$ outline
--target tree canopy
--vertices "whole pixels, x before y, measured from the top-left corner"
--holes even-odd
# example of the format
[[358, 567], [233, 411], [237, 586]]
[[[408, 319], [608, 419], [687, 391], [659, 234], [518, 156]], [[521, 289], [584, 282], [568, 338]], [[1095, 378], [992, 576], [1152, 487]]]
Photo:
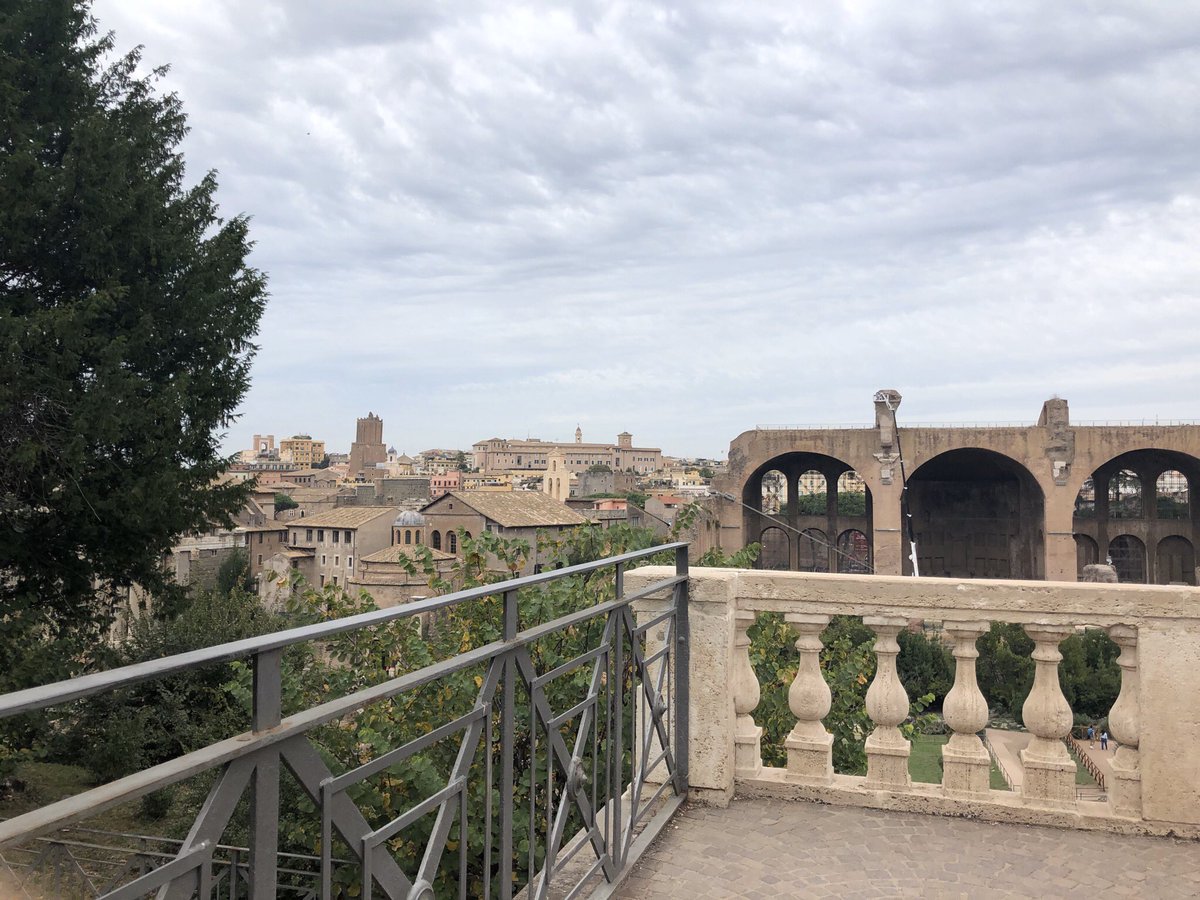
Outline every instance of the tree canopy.
[[246, 217], [219, 218], [213, 172], [188, 187], [179, 144], [188, 130], [180, 99], [156, 88], [165, 70], [143, 71], [139, 50], [117, 56], [112, 35], [100, 35], [84, 0], [13, 0], [0, 15], [0, 522], [0, 690], [64, 675], [85, 661], [111, 617], [112, 598], [129, 584], [166, 589], [162, 559], [179, 534], [225, 522], [246, 496], [247, 486], [213, 483], [226, 465], [217, 442], [247, 388], [254, 336], [265, 305], [265, 277], [246, 263], [250, 247]]

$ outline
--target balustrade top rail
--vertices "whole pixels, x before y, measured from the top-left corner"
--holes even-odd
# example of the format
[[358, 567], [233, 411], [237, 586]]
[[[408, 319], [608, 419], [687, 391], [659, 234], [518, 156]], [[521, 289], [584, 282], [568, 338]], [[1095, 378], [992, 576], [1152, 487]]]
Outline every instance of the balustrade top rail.
[[1194, 587], [1171, 585], [1110, 584], [811, 573], [740, 569], [736, 588], [739, 608], [762, 611], [801, 612], [805, 610], [855, 615], [906, 615], [937, 620], [967, 616], [1020, 623], [1062, 623], [1105, 626], [1157, 618], [1200, 621], [1200, 607]]
[[[926, 429], [1032, 428], [1038, 426], [1028, 421], [999, 421], [917, 421], [898, 423], [899, 430]], [[1200, 425], [1200, 420], [1154, 418], [1150, 419], [1135, 419], [1087, 420], [1071, 421], [1067, 427], [1175, 427]], [[803, 423], [799, 424], [757, 424], [754, 430], [765, 431], [846, 430], [875, 429], [875, 423]]]

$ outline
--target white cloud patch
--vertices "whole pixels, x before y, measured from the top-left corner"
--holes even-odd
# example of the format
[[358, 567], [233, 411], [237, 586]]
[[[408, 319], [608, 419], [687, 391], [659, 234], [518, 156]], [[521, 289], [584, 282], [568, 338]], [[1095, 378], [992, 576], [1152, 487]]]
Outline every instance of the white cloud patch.
[[910, 420], [1033, 420], [1046, 396], [1068, 396], [1077, 419], [1195, 415], [1200, 181], [1193, 158], [1200, 143], [1200, 7], [1182, 2], [1105, 4], [852, 2], [824, 4], [485, 3], [97, 0], [93, 11], [122, 47], [144, 42], [147, 64], [171, 63], [167, 86], [181, 93], [193, 130], [185, 146], [193, 173], [218, 168], [224, 211], [252, 214], [256, 264], [271, 274], [272, 295], [250, 394], [227, 446], [242, 447], [253, 432], [310, 432], [346, 448], [356, 417], [371, 409], [384, 415], [387, 441], [401, 447], [464, 446], [493, 433], [568, 438], [577, 421], [596, 439], [624, 429], [672, 453], [721, 454], [732, 437], [759, 422], [868, 420], [875, 388], [899, 387]]

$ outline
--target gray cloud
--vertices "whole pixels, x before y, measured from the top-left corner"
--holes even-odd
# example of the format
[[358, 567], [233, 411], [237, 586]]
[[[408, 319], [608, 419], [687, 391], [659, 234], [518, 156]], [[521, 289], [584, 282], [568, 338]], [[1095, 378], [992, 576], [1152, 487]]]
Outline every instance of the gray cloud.
[[97, 0], [94, 13], [124, 47], [144, 42], [148, 64], [172, 63], [166, 85], [182, 95], [193, 130], [185, 147], [193, 173], [218, 168], [223, 209], [254, 216], [255, 262], [271, 274], [273, 296], [243, 417], [227, 441], [235, 449], [254, 432], [310, 431], [343, 448], [367, 408], [385, 415], [387, 440], [411, 451], [434, 445], [463, 446], [493, 433], [567, 438], [578, 421], [595, 438], [626, 429], [672, 453], [720, 455], [735, 434], [760, 422], [866, 420], [875, 387], [900, 387], [911, 419], [1031, 420], [1051, 392], [1069, 397], [1077, 418], [1194, 416], [1200, 190], [1193, 149], [1200, 144], [1200, 8], [1183, 3], [693, 4], [359, 3]]

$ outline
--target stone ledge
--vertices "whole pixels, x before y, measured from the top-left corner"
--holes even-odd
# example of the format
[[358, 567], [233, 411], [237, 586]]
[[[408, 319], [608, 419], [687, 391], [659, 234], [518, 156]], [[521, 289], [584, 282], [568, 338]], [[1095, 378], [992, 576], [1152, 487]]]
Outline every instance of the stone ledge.
[[1075, 810], [1068, 811], [1028, 807], [1015, 792], [991, 790], [987, 799], [962, 799], [945, 797], [940, 785], [914, 784], [910, 790], [901, 792], [866, 789], [864, 777], [835, 775], [832, 786], [816, 786], [800, 784], [787, 779], [787, 769], [764, 767], [757, 778], [736, 778], [735, 797], [805, 801], [834, 805], [907, 812], [1014, 824], [1037, 825], [1079, 830], [1100, 831], [1118, 834], [1170, 837], [1200, 841], [1200, 826], [1191, 824], [1129, 819], [1113, 816], [1107, 803], [1079, 801]]

